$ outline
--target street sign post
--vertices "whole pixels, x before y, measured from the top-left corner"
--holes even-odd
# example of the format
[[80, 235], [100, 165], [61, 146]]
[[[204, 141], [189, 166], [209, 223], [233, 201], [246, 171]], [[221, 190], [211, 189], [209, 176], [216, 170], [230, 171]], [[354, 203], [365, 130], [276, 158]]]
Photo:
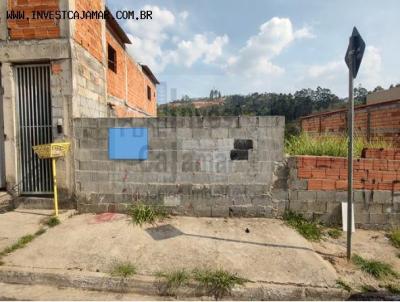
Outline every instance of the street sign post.
[[349, 88], [348, 111], [348, 121], [347, 125], [348, 129], [348, 182], [347, 215], [347, 259], [351, 260], [351, 247], [352, 225], [353, 181], [353, 154], [354, 114], [353, 84], [354, 77], [356, 78], [363, 56], [365, 48], [365, 43], [362, 38], [355, 26], [349, 40], [349, 45], [345, 57], [345, 61], [349, 69]]

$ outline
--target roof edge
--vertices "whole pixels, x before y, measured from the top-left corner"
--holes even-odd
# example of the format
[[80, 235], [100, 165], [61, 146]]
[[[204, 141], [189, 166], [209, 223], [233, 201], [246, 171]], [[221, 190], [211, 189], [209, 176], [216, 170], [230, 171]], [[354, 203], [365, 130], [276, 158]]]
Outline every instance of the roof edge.
[[140, 64], [144, 73], [147, 75], [154, 84], [160, 84], [156, 77], [155, 76], [152, 72], [150, 68], [146, 65]]
[[116, 20], [111, 12], [106, 5], [105, 10], [108, 14], [108, 16], [106, 19], [106, 24], [112, 29], [113, 33], [115, 33], [122, 43], [127, 44], [132, 44], [132, 43], [129, 38], [125, 32]]

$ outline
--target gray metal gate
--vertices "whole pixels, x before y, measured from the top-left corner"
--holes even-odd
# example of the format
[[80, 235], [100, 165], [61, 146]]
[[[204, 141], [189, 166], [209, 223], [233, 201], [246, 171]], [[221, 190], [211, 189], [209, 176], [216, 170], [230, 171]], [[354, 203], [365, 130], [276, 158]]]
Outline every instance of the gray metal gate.
[[19, 140], [20, 146], [19, 150], [20, 160], [20, 181], [22, 194], [52, 194], [52, 182], [51, 161], [47, 160], [39, 159], [32, 149], [34, 145], [52, 143], [51, 95], [50, 90], [50, 68], [48, 64], [36, 64], [34, 65], [15, 65], [16, 96], [18, 109], [19, 125]]
[[1, 82], [1, 64], [0, 66], [0, 188], [4, 188], [6, 186], [5, 175], [5, 159], [4, 140], [4, 126], [3, 105], [3, 90]]

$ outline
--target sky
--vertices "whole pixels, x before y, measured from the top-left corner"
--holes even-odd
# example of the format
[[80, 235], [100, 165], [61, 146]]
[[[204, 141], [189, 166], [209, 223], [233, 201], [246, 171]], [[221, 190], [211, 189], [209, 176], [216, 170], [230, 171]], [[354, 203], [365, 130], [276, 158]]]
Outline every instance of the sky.
[[354, 86], [361, 85], [370, 90], [379, 85], [387, 89], [390, 84], [400, 83], [400, 33], [398, 25], [400, 6], [400, 0], [356, 0], [350, 1], [294, 0], [148, 0], [106, 0], [107, 5], [114, 13], [118, 10], [152, 10], [152, 20], [118, 20], [133, 43], [126, 48], [138, 63], [149, 65], [160, 82], [166, 82], [168, 89], [177, 88], [178, 96], [187, 95], [191, 97], [208, 96], [211, 89], [216, 88], [224, 95], [272, 92], [292, 93], [303, 88], [315, 88], [319, 86], [328, 88], [341, 97], [345, 97], [348, 90], [348, 74], [344, 59], [353, 26], [356, 26], [366, 43], [366, 51]]

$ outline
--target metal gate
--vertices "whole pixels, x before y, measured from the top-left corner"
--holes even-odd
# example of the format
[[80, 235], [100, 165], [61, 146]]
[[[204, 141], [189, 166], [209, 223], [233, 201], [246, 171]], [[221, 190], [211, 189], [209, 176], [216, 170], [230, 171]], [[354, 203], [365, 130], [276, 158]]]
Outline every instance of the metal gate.
[[0, 188], [4, 188], [6, 186], [5, 177], [5, 160], [4, 139], [4, 134], [5, 136], [4, 130], [4, 126], [3, 105], [3, 90], [1, 82], [1, 64], [0, 67]]
[[22, 194], [52, 194], [51, 161], [39, 159], [32, 150], [32, 146], [42, 144], [52, 143], [51, 93], [50, 92], [50, 68], [48, 64], [42, 64], [38, 65], [15, 65], [16, 96], [18, 109], [19, 125], [19, 133], [20, 179], [20, 189]]

